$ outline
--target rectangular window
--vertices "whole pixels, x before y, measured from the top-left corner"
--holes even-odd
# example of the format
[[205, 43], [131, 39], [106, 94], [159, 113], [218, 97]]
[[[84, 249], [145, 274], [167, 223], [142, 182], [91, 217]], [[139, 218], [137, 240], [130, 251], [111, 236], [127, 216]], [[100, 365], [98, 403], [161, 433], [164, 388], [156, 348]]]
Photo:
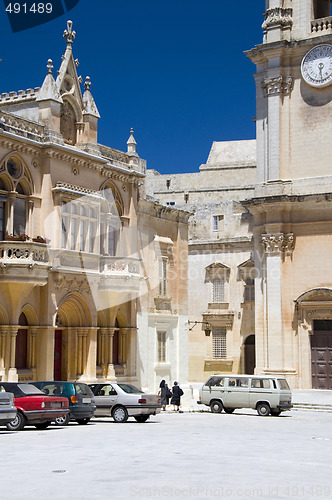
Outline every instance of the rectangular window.
[[222, 224], [224, 217], [223, 215], [214, 215], [213, 218], [213, 231], [218, 231], [222, 230]]
[[224, 279], [218, 278], [219, 279], [214, 279], [212, 283], [213, 288], [212, 293], [212, 302], [217, 303], [225, 302], [224, 301]]
[[61, 209], [61, 244], [62, 248], [69, 248], [72, 250], [79, 250], [83, 252], [88, 252], [92, 253], [94, 250], [94, 245], [96, 237], [97, 219], [96, 209], [91, 208], [87, 209], [84, 205], [77, 202], [70, 202], [66, 203], [63, 203]]
[[227, 357], [226, 342], [226, 327], [213, 327], [212, 334], [212, 338], [213, 358], [215, 359], [223, 359]]
[[162, 296], [166, 296], [167, 294], [167, 268], [168, 262], [167, 258], [161, 258], [159, 261], [159, 295]]
[[13, 230], [13, 234], [16, 235], [25, 234], [26, 232], [26, 203], [25, 199], [21, 198], [16, 198], [14, 202], [14, 213]]
[[165, 363], [166, 361], [166, 332], [164, 331], [159, 331], [157, 332], [158, 350], [158, 362], [161, 363]]
[[255, 300], [255, 291], [254, 280], [252, 279], [247, 279], [245, 283], [244, 294], [244, 301], [246, 302]]

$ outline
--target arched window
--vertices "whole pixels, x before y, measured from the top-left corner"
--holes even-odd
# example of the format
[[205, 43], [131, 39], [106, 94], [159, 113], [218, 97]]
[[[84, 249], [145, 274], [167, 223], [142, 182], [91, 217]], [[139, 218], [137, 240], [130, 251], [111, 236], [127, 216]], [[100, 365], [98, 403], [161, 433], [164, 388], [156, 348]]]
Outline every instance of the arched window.
[[314, 18], [316, 19], [320, 19], [325, 17], [329, 17], [331, 14], [331, 0], [314, 0], [313, 3]]
[[24, 167], [22, 160], [16, 155], [10, 155], [2, 162], [2, 173], [0, 179], [0, 239], [2, 240], [6, 237], [6, 233], [18, 236], [27, 232], [28, 209], [27, 204], [28, 198], [32, 191], [31, 183], [29, 174]]

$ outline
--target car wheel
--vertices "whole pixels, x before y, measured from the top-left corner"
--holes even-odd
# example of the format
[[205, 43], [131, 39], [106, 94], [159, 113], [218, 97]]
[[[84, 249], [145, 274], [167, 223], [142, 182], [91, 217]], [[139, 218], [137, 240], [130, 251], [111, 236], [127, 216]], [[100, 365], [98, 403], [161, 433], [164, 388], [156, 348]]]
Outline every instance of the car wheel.
[[23, 429], [26, 423], [26, 418], [21, 412], [17, 411], [17, 414], [14, 420], [6, 424], [7, 429], [13, 431], [18, 431]]
[[149, 419], [150, 415], [139, 415], [134, 417], [137, 422], [139, 423], [143, 423], [147, 421]]
[[263, 416], [268, 416], [270, 413], [270, 406], [266, 403], [262, 403], [257, 406], [257, 411], [258, 415]]
[[36, 429], [40, 430], [44, 430], [45, 429], [49, 426], [51, 422], [50, 421], [46, 421], [46, 422], [35, 424]]
[[85, 425], [89, 423], [90, 419], [91, 418], [84, 418], [80, 419], [76, 419], [76, 422], [81, 425]]
[[210, 404], [211, 412], [214, 413], [221, 413], [223, 409], [223, 406], [221, 402], [219, 401], [212, 401]]
[[61, 417], [57, 417], [55, 420], [55, 424], [58, 426], [64, 426], [68, 425], [70, 418], [69, 414], [66, 415]]
[[127, 421], [128, 417], [128, 413], [126, 409], [122, 406], [117, 406], [112, 412], [112, 416], [115, 422], [119, 423], [123, 423]]
[[234, 409], [232, 408], [225, 408], [224, 406], [224, 409], [225, 413], [230, 414], [234, 412]]
[[271, 410], [271, 415], [274, 416], [279, 416], [281, 413], [281, 411], [279, 410]]

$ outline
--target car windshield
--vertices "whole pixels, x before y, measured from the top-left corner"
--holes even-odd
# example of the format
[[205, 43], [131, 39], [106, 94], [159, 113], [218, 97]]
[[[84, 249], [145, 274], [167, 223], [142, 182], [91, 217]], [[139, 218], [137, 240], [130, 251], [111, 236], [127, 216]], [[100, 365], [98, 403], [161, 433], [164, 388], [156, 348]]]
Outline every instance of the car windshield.
[[142, 390], [137, 388], [134, 386], [127, 384], [118, 384], [118, 388], [119, 387], [125, 392], [129, 394], [133, 393], [134, 394], [142, 393], [143, 392]]

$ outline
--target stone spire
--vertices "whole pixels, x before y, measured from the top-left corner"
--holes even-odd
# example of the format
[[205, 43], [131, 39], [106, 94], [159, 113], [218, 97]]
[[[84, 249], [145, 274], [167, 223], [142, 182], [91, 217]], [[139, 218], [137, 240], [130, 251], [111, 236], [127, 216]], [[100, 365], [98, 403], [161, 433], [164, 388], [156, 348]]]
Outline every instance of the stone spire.
[[91, 80], [89, 76], [87, 76], [85, 82], [84, 87], [85, 85], [85, 91], [83, 97], [83, 103], [84, 109], [83, 114], [86, 115], [91, 115], [100, 118], [100, 115], [90, 90], [91, 86]]
[[136, 146], [137, 144], [133, 135], [133, 128], [131, 128], [130, 132], [130, 136], [127, 142], [127, 154], [130, 156], [138, 156], [138, 155], [136, 151]]
[[37, 102], [49, 100], [62, 103], [63, 102], [52, 73], [53, 65], [51, 59], [48, 59], [47, 70], [47, 74], [41, 87], [38, 93]]

